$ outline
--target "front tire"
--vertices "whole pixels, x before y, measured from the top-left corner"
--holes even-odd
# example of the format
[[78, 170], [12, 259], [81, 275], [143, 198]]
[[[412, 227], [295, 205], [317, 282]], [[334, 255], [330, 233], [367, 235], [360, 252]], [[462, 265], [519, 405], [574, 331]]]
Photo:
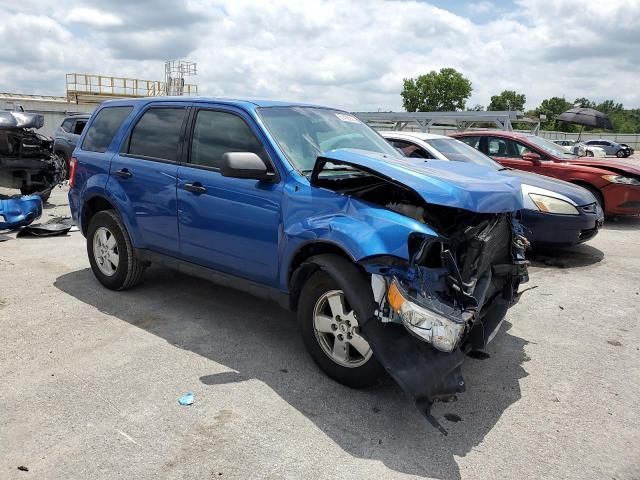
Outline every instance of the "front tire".
[[141, 282], [145, 267], [144, 263], [137, 258], [125, 227], [118, 215], [112, 210], [99, 211], [91, 220], [87, 232], [87, 251], [92, 271], [100, 283], [111, 290], [122, 290], [130, 288]]
[[616, 153], [616, 157], [621, 158], [625, 158], [627, 156], [625, 151], [621, 149]]
[[305, 284], [301, 292], [298, 313], [298, 320], [305, 347], [319, 368], [328, 376], [336, 381], [352, 388], [365, 388], [376, 384], [384, 373], [384, 369], [375, 358], [369, 345], [364, 338], [360, 336], [358, 323], [355, 314], [343, 292], [333, 278], [324, 271], [319, 270], [312, 275]]

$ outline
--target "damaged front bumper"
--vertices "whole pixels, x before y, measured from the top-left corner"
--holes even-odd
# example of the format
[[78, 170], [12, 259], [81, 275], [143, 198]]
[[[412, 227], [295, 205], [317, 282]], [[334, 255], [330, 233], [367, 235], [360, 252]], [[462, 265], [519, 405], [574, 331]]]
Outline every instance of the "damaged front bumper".
[[528, 280], [524, 251], [527, 246], [520, 225], [508, 214], [480, 217], [479, 222], [455, 229], [445, 238], [414, 238], [410, 261], [404, 264], [396, 259], [372, 259], [362, 265], [371, 274], [374, 299], [378, 307], [374, 316], [361, 324], [361, 334], [369, 343], [379, 361], [404, 391], [413, 397], [417, 405], [428, 418], [430, 405], [437, 400], [449, 400], [465, 390], [461, 369], [466, 352], [485, 347], [498, 331], [509, 307], [518, 300], [518, 286]]
[[42, 215], [42, 199], [37, 195], [28, 195], [19, 197], [0, 199], [0, 230], [13, 230], [28, 225], [38, 218]]

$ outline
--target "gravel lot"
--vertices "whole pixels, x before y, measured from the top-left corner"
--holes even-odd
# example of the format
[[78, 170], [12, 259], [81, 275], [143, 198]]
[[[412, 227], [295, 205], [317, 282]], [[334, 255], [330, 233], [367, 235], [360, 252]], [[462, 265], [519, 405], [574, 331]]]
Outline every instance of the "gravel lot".
[[[537, 256], [530, 270], [532, 290], [510, 311], [507, 324], [488, 349], [489, 359], [468, 359], [464, 366], [468, 391], [454, 403], [435, 405], [434, 414], [449, 432], [445, 437], [428, 424], [395, 384], [388, 380], [375, 390], [355, 392], [329, 380], [314, 365], [305, 352], [292, 315], [271, 304], [157, 267], [150, 268], [141, 287], [117, 294], [101, 287], [89, 271], [84, 239], [79, 232], [55, 238], [14, 238], [0, 244], [0, 478], [77, 479], [246, 478], [422, 478], [457, 479], [528, 478], [640, 479], [640, 218], [609, 221], [593, 242], [567, 251]], [[68, 213], [66, 191], [57, 189], [43, 217]], [[189, 390], [196, 395], [191, 407], [178, 406], [177, 399]]]

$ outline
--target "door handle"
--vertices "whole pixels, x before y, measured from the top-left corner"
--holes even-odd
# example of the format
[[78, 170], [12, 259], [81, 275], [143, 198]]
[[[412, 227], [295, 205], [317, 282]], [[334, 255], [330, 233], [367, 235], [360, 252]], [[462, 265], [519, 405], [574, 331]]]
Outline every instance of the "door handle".
[[184, 185], [184, 189], [198, 195], [207, 192], [207, 188], [198, 182], [193, 182], [195, 183], [188, 183]]
[[133, 176], [132, 175], [132, 174], [128, 169], [124, 168], [115, 172], [115, 175], [121, 178], [127, 179]]

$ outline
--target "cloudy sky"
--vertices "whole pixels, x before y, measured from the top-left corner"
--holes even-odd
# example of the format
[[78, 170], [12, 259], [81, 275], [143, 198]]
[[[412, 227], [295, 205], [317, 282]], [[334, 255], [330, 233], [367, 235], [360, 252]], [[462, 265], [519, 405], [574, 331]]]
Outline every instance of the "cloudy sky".
[[533, 0], [464, 2], [455, 0], [413, 1], [389, 0], [189, 0], [178, 2], [167, 0], [68, 0], [61, 2], [46, 0], [0, 0], [0, 91], [64, 95], [64, 74], [68, 72], [89, 73], [150, 79], [163, 79], [165, 59], [187, 59], [198, 62], [199, 73], [195, 80], [202, 94], [218, 96], [243, 96], [308, 101], [354, 110], [401, 109], [402, 79], [444, 67], [455, 67], [473, 82], [473, 94], [467, 105], [488, 105], [490, 96], [507, 88], [527, 93], [527, 108], [535, 108], [543, 98], [556, 95], [571, 100], [583, 96], [597, 100], [612, 98], [630, 107], [640, 107], [640, 0]]

